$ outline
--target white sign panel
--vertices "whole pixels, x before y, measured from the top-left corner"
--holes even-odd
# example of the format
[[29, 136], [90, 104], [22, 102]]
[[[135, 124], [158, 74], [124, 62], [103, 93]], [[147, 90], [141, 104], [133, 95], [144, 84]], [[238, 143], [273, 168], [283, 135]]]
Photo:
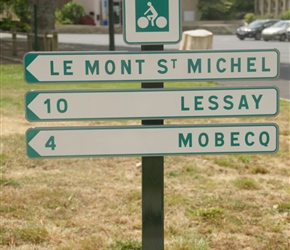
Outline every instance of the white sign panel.
[[205, 51], [161, 52], [106, 52], [102, 53], [98, 52], [89, 52], [29, 53], [25, 55], [24, 62], [24, 70], [25, 80], [29, 83], [54, 82], [105, 82], [140, 81], [144, 82], [157, 81], [176, 81], [180, 80], [184, 81], [199, 80], [224, 80], [233, 79], [237, 80], [250, 79], [259, 79], [276, 78], [279, 74], [279, 51], [275, 49], [264, 50], [239, 50], [219, 51], [209, 50]]
[[237, 153], [268, 153], [278, 151], [278, 127], [274, 124], [218, 124], [216, 125], [188, 125], [142, 126], [112, 127], [70, 127], [48, 128], [33, 128], [28, 130], [26, 134], [27, 144], [27, 152], [28, 156], [33, 158], [52, 157], [80, 157], [103, 156], [142, 156], [192, 154], [214, 154]]
[[137, 119], [160, 118], [186, 118], [209, 117], [250, 116], [272, 116], [278, 114], [279, 107], [278, 89], [273, 87], [249, 87], [247, 88], [228, 88], [164, 89], [150, 90], [146, 89], [118, 90], [95, 90], [53, 91], [31, 91], [26, 94], [26, 118], [30, 121], [59, 120], [77, 120], [100, 119]]

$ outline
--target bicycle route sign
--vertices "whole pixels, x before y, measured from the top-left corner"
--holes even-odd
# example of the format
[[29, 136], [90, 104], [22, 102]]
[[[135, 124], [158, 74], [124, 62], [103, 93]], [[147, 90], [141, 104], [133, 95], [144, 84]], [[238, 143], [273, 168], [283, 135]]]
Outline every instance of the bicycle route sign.
[[129, 44], [161, 44], [178, 43], [181, 38], [180, 4], [180, 0], [124, 0], [124, 41]]

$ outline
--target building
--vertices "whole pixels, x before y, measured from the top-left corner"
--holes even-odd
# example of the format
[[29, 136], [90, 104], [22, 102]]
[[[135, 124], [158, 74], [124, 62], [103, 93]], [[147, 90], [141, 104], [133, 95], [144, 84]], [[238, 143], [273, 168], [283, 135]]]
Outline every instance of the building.
[[255, 14], [259, 16], [267, 16], [275, 18], [279, 18], [282, 13], [289, 9], [290, 9], [290, 0], [255, 0]]

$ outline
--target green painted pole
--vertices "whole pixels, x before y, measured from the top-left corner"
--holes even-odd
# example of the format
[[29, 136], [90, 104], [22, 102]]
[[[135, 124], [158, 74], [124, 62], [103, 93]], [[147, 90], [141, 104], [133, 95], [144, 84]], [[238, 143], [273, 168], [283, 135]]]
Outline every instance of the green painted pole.
[[37, 6], [38, 5], [34, 4], [34, 9], [33, 7], [34, 11], [34, 50], [37, 51], [38, 51], [38, 38], [37, 23]]
[[[153, 156], [151, 157], [142, 157], [142, 250], [164, 250], [164, 156]], [[141, 48], [142, 51], [159, 51], [164, 49], [163, 45], [142, 45]], [[142, 83], [142, 88], [164, 88], [164, 83], [162, 82], [149, 83]], [[155, 120], [142, 120], [142, 125], [147, 126], [154, 125], [158, 125], [162, 126], [164, 122], [160, 119]]]
[[115, 49], [114, 32], [115, 34], [114, 29], [114, 19], [113, 4], [113, 0], [109, 0], [108, 2], [109, 14], [109, 49], [110, 51], [114, 51]]

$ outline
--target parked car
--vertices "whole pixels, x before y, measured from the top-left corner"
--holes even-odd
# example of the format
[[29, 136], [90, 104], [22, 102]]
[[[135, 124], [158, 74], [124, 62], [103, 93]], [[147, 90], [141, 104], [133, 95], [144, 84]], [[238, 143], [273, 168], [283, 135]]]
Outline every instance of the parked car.
[[287, 30], [290, 26], [290, 20], [281, 20], [270, 27], [263, 30], [262, 33], [262, 38], [266, 41], [272, 40], [276, 40], [285, 41], [287, 38]]
[[261, 33], [265, 28], [269, 27], [274, 24], [281, 20], [279, 19], [259, 19], [250, 23], [249, 25], [243, 26], [237, 29], [236, 33], [237, 37], [241, 40], [243, 40], [246, 38], [253, 38], [256, 40], [260, 40], [261, 38]]
[[290, 26], [287, 30], [287, 36], [289, 43], [290, 41]]

